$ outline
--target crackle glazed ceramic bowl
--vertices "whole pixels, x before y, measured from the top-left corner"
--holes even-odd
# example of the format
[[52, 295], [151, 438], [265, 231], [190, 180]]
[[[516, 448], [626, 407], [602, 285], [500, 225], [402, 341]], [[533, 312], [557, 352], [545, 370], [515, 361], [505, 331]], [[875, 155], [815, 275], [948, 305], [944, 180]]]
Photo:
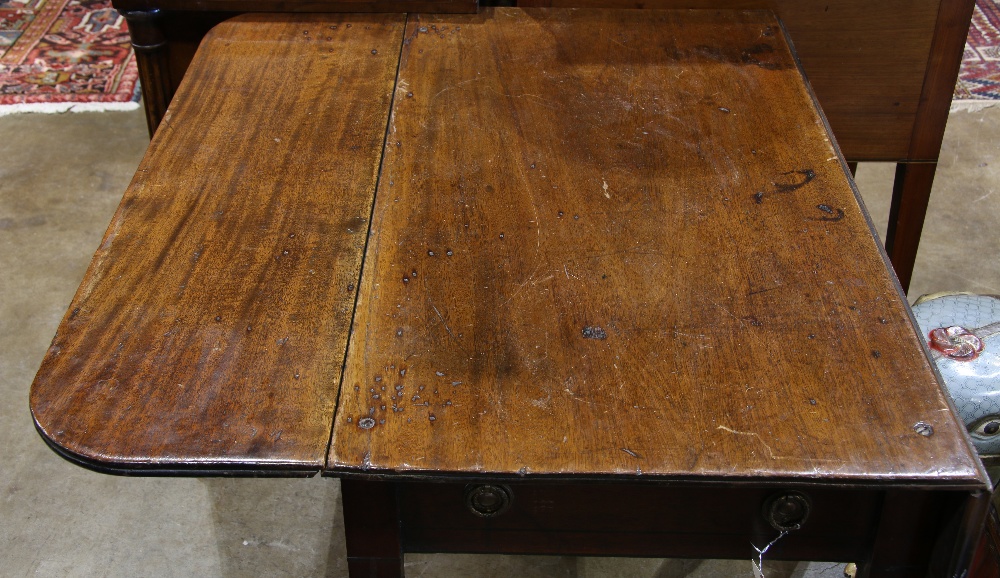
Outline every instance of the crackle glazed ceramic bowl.
[[981, 455], [1000, 454], [1000, 296], [946, 293], [921, 297], [912, 308], [919, 327], [928, 344], [932, 356], [960, 415], [967, 427], [976, 448]]

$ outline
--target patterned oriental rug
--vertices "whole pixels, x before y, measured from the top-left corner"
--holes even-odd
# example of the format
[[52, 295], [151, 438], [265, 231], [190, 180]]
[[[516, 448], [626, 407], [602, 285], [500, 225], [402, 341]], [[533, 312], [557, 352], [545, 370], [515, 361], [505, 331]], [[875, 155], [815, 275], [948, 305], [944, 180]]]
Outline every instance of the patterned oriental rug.
[[[139, 93], [137, 70], [124, 19], [111, 7], [110, 0], [0, 0], [0, 116], [16, 112], [54, 112], [94, 110], [130, 110], [138, 107]], [[984, 108], [1000, 100], [1000, 0], [977, 0], [964, 54], [961, 72], [954, 95], [953, 110]]]
[[1000, 6], [996, 0], [977, 0], [965, 48], [959, 80], [956, 87], [952, 109], [969, 109], [982, 108], [993, 104], [1000, 99]]
[[0, 0], [0, 116], [16, 112], [55, 112], [95, 110], [129, 110], [139, 107], [138, 75], [125, 21], [111, 6], [110, 0]]

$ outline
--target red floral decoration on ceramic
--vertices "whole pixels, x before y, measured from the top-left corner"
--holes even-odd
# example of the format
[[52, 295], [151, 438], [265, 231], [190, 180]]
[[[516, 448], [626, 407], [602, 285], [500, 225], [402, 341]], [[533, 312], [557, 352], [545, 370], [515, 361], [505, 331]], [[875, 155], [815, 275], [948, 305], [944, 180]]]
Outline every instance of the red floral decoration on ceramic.
[[938, 351], [949, 358], [964, 361], [970, 361], [976, 359], [984, 347], [982, 340], [967, 329], [959, 326], [952, 326], [934, 329], [929, 334], [929, 346], [933, 349]]

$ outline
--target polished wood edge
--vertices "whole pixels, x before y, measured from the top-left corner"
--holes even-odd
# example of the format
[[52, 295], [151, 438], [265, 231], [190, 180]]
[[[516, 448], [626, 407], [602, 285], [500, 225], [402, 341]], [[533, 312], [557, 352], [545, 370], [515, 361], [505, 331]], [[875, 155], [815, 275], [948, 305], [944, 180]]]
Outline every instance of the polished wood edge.
[[[832, 131], [827, 118], [806, 75], [791, 38], [781, 19], [776, 17], [781, 26], [794, 60], [801, 75], [807, 91], [814, 104], [841, 164], [842, 168], [863, 215], [885, 265], [892, 274], [890, 275], [900, 299], [906, 305], [905, 310], [910, 320], [912, 329], [922, 347], [924, 355], [930, 360], [930, 352], [909, 306], [906, 294], [912, 270], [912, 261], [904, 278], [901, 279], [896, 268], [897, 259], [890, 249], [879, 242], [879, 236], [873, 221], [853, 178], [856, 165], [846, 161]], [[981, 481], [989, 487], [989, 478], [967, 432], [963, 427], [962, 431], [971, 465], [977, 470]], [[944, 385], [944, 381], [936, 365], [929, 361], [941, 392], [953, 415], [959, 415], [951, 397]], [[928, 164], [915, 164], [914, 167], [929, 167], [932, 172], [936, 166], [936, 162]], [[894, 219], [890, 215], [888, 239], [892, 237]], [[898, 170], [904, 170], [907, 165], [901, 164], [897, 167], [897, 183], [901, 182]], [[930, 189], [929, 184], [926, 189], [926, 196], [929, 200]], [[894, 205], [898, 209], [896, 205], [896, 186], [894, 190]], [[922, 226], [922, 215], [926, 208], [924, 203], [920, 221]], [[913, 255], [915, 258], [916, 247], [914, 242], [913, 247]], [[919, 242], [919, 228], [916, 241]]]
[[[910, 320], [912, 328], [943, 394], [942, 397], [954, 417], [959, 415], [956, 405], [945, 385], [945, 381], [931, 355], [928, 343], [921, 331], [911, 308], [907, 305], [906, 312]], [[898, 261], [896, 250], [900, 248], [897, 244], [894, 248], [887, 247], [881, 252], [888, 257], [890, 266], [895, 271], [897, 283], [906, 303], [905, 294], [909, 285], [913, 262], [909, 261], [909, 268], [898, 272], [895, 268]], [[898, 210], [895, 197], [901, 194], [906, 182], [905, 172], [915, 170], [929, 170], [932, 176], [936, 168], [936, 163], [930, 164], [897, 165], [896, 181], [893, 191], [893, 205]], [[992, 485], [982, 457], [978, 455], [968, 430], [962, 426], [961, 432], [965, 440], [966, 446], [986, 487], [992, 490]], [[891, 232], [894, 225], [894, 220], [891, 206], [890, 212], [888, 240], [893, 236]], [[914, 259], [916, 254], [916, 245], [919, 241], [919, 227], [916, 239], [911, 246]], [[920, 212], [920, 222], [923, 223], [923, 214], [926, 209], [926, 202]], [[925, 191], [927, 200], [930, 194], [930, 184], [927, 184]], [[852, 178], [851, 185], [856, 189]], [[911, 188], [916, 186], [909, 181]]]
[[98, 473], [128, 477], [273, 477], [305, 478], [314, 476], [321, 471], [316, 467], [310, 468], [301, 464], [286, 464], [270, 466], [266, 469], [258, 466], [238, 467], [232, 464], [217, 462], [152, 464], [139, 464], [132, 462], [116, 462], [83, 455], [70, 450], [60, 445], [49, 437], [36, 421], [36, 429], [42, 439], [55, 454], [73, 464]]
[[645, 474], [624, 477], [620, 474], [533, 473], [519, 474], [481, 472], [473, 473], [443, 473], [438, 470], [415, 470], [401, 471], [379, 470], [364, 470], [356, 468], [334, 467], [321, 471], [321, 476], [353, 480], [409, 482], [471, 483], [494, 482], [522, 483], [639, 484], [703, 487], [709, 486], [720, 487], [815, 487], [819, 488], [928, 490], [943, 491], [990, 491], [990, 485], [975, 477], [959, 477], [939, 478], [935, 472], [930, 472], [925, 476], [917, 476], [889, 478], [883, 476], [861, 477], [819, 477], [812, 474], [805, 474], [801, 477], [734, 477], [664, 476]]

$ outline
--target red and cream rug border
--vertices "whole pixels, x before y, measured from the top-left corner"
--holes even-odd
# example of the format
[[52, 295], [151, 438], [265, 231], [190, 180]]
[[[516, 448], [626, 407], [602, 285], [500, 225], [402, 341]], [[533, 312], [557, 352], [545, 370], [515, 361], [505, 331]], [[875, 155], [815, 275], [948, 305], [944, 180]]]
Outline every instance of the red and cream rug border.
[[961, 69], [953, 97], [952, 110], [974, 111], [993, 106], [1000, 100], [1000, 8], [996, 0], [977, 0], [966, 42]]
[[23, 112], [45, 112], [133, 110], [139, 107], [138, 72], [124, 19], [112, 8], [109, 0], [0, 0], [0, 116]]
[[[124, 20], [110, 5], [110, 0], [0, 0], [0, 116], [22, 112], [44, 112], [133, 110], [139, 107], [138, 73]], [[977, 0], [951, 110], [975, 110], [996, 105], [1000, 96], [1000, 0]]]

